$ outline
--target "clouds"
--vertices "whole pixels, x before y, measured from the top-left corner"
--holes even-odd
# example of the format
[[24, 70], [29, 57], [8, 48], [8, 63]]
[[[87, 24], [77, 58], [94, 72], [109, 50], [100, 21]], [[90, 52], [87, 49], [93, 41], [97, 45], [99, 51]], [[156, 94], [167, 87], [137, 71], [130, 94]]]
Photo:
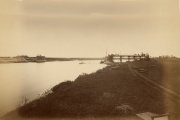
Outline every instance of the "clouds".
[[112, 15], [125, 14], [140, 13], [147, 12], [149, 11], [147, 10], [152, 8], [148, 8], [148, 2], [144, 2], [143, 0], [112, 0], [114, 1], [108, 0], [84, 0], [78, 0], [74, 1], [70, 0], [56, 0], [52, 1], [48, 0], [43, 1], [43, 2], [39, 0], [37, 1], [31, 0], [33, 1], [24, 1], [23, 7], [25, 12], [29, 14], [36, 14], [56, 15], [84, 15], [99, 14]]
[[27, 0], [23, 2], [23, 11], [27, 14], [29, 14], [34, 15], [32, 14], [41, 15], [89, 15], [93, 14], [108, 15], [114, 15], [131, 14], [129, 15], [138, 14], [161, 14], [166, 12], [166, 13], [174, 11], [175, 12], [178, 6], [177, 4], [175, 7], [176, 2], [171, 1], [167, 0], [153, 0], [149, 1], [145, 0], [75, 0], [77, 1], [71, 0], [42, 0], [44, 1], [38, 0]]
[[99, 26], [101, 27], [106, 26], [109, 28], [118, 28], [120, 27], [125, 29], [125, 26], [128, 30], [131, 26], [132, 28], [144, 25], [144, 23], [149, 23], [146, 25], [150, 25], [153, 23], [157, 25], [156, 23], [165, 19], [176, 16], [178, 10], [175, 6], [175, 2], [168, 2], [168, 0], [154, 0], [150, 1], [144, 0], [91, 0], [75, 0], [77, 1], [69, 0], [43, 0], [45, 1], [37, 0], [24, 0], [22, 9], [23, 13], [23, 17], [22, 17], [24, 24], [30, 27], [35, 26], [40, 26], [43, 28], [46, 26], [51, 28], [51, 26], [56, 28], [57, 27], [80, 27], [78, 28], [85, 27], [93, 27]]
[[[14, 51], [8, 49], [9, 53], [35, 54], [40, 53], [50, 56], [57, 56], [60, 54], [71, 56], [85, 56], [87, 51], [89, 56], [101, 56], [105, 54], [106, 49], [111, 49], [114, 51], [119, 51], [127, 53], [132, 51], [137, 52], [147, 51], [155, 55], [166, 53], [179, 55], [178, 51], [180, 51], [177, 46], [180, 37], [179, 33], [180, 27], [180, 17], [178, 11], [178, 0], [171, 1], [167, 0], [112, 0], [59, 0], [24, 0], [12, 5], [12, 8], [18, 8], [18, 13], [14, 14], [10, 21], [18, 24], [11, 29], [10, 25], [8, 28], [11, 32], [19, 34], [18, 38], [14, 36], [13, 43], [20, 43], [21, 49], [18, 48]], [[15, 49], [18, 46], [12, 45]], [[7, 48], [3, 48], [4, 52]], [[72, 47], [72, 51], [68, 49]], [[11, 2], [7, 2], [8, 5]]]

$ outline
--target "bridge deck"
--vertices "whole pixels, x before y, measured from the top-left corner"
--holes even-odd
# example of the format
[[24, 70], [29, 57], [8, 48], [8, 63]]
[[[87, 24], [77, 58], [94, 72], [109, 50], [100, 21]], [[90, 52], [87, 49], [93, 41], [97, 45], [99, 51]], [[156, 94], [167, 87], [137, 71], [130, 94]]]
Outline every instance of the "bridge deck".
[[129, 60], [127, 61], [132, 60], [138, 60], [145, 59], [149, 59], [149, 55], [147, 54], [143, 54], [142, 52], [142, 54], [128, 55], [113, 54], [107, 56], [106, 59], [107, 61], [120, 60], [121, 63], [122, 61], [123, 60]]

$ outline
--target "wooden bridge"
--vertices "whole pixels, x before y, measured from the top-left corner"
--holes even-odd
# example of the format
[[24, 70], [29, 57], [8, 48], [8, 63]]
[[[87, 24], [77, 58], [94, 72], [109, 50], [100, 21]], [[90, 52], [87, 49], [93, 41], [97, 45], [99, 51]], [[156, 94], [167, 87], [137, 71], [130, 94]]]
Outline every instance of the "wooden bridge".
[[105, 59], [105, 61], [112, 62], [114, 62], [116, 59], [116, 61], [119, 60], [119, 62], [122, 62], [123, 60], [130, 61], [145, 60], [149, 60], [149, 54], [145, 54], [143, 53], [141, 54], [127, 55], [113, 54], [108, 55]]

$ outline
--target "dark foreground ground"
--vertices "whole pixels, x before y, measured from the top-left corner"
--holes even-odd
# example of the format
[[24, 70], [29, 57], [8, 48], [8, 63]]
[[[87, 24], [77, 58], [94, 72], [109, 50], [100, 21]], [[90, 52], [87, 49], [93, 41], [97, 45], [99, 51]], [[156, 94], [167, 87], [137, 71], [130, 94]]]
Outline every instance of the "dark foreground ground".
[[180, 75], [178, 74], [180, 70], [180, 61], [169, 61], [167, 62], [153, 59], [149, 61], [140, 61], [128, 63], [124, 63], [117, 65], [112, 65], [105, 68], [97, 71], [96, 73], [80, 75], [74, 82], [68, 81], [61, 83], [52, 88], [50, 93], [45, 95], [40, 98], [29, 103], [17, 109], [16, 111], [5, 116], [4, 119], [12, 118], [14, 113], [18, 114], [21, 118], [33, 118], [33, 120], [37, 120], [34, 118], [51, 118], [55, 119], [58, 118], [71, 120], [72, 118], [76, 119], [81, 118], [101, 120], [106, 118], [109, 119], [134, 120], [139, 120], [139, 118], [135, 117], [135, 114], [143, 112], [150, 112], [160, 114], [168, 113], [174, 117], [174, 116], [178, 117], [180, 110], [179, 103], [179, 99], [167, 93], [162, 89], [155, 87], [147, 82], [133, 72], [136, 71], [151, 80], [156, 84], [163, 86], [174, 91], [178, 93], [179, 89], [178, 85], [180, 85]]

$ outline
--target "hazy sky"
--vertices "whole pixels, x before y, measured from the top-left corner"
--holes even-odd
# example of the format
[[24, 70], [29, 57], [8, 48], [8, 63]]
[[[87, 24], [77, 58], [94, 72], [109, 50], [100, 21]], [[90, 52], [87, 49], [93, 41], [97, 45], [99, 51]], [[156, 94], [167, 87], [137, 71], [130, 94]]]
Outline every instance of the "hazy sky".
[[164, 55], [166, 54], [180, 56], [180, 17], [179, 0], [0, 0], [0, 56], [12, 56], [24, 54], [32, 56], [39, 54], [48, 56], [65, 57], [93, 57], [104, 56], [106, 51], [110, 53], [135, 54], [133, 53], [147, 52], [153, 56]]

